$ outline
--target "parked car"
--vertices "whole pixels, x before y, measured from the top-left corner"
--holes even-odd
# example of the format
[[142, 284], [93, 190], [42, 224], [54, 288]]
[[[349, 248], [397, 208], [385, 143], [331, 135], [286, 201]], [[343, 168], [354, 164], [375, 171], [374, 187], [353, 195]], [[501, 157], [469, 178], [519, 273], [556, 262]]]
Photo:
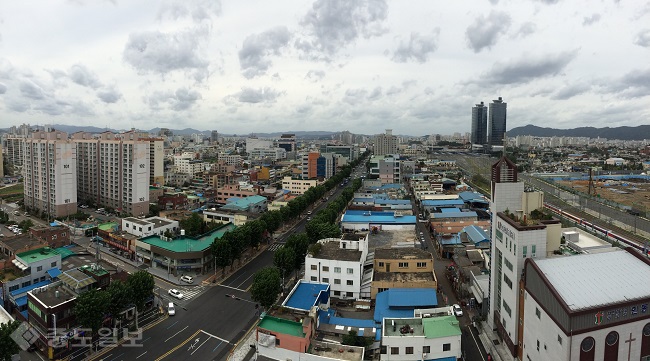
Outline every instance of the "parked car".
[[187, 283], [193, 283], [193, 277], [186, 275], [182, 275], [184, 276], [181, 276], [180, 280]]
[[453, 306], [452, 304], [452, 310], [455, 316], [457, 317], [461, 317], [463, 316], [463, 312], [461, 308], [458, 304], [454, 304]]
[[173, 302], [169, 302], [168, 307], [168, 315], [172, 316], [175, 315], [175, 308]]
[[169, 295], [176, 298], [181, 299], [183, 298], [183, 295], [179, 290], [175, 289], [170, 289], [168, 292]]

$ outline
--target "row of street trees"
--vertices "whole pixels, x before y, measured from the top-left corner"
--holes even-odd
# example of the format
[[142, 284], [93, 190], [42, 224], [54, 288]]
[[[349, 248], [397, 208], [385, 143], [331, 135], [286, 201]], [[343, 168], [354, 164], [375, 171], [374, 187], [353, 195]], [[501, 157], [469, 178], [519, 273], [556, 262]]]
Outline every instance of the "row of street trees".
[[[305, 226], [305, 232], [292, 234], [287, 240], [284, 246], [276, 251], [274, 257], [274, 266], [265, 268], [257, 272], [254, 277], [250, 292], [253, 300], [260, 303], [265, 309], [269, 309], [275, 302], [281, 290], [281, 286], [286, 277], [293, 271], [299, 270], [301, 265], [310, 249], [319, 239], [340, 237], [341, 233], [340, 229], [336, 223], [338, 216], [352, 199], [356, 190], [360, 188], [362, 181], [356, 178], [350, 187], [345, 188], [340, 196], [329, 202], [326, 208], [318, 212]], [[303, 195], [289, 202], [287, 206], [282, 208], [278, 211], [267, 212], [265, 216], [274, 213], [280, 213], [282, 221], [287, 222], [291, 221], [302, 214], [309, 206], [317, 201], [351, 174], [352, 170], [367, 157], [367, 153], [356, 161], [352, 162], [333, 177], [321, 185], [311, 188]]]

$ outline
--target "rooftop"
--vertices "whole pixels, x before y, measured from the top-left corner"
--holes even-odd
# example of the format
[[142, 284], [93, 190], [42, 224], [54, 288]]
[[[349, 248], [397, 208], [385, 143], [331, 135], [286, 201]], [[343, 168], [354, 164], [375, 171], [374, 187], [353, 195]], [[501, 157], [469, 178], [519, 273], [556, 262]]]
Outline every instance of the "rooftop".
[[305, 335], [303, 329], [302, 323], [266, 315], [260, 322], [258, 325], [258, 328], [282, 334], [290, 335], [300, 337], [304, 337]]
[[314, 258], [334, 260], [349, 261], [360, 261], [362, 256], [362, 251], [351, 249], [344, 249], [340, 248], [340, 242], [330, 241], [329, 242], [323, 243], [320, 250], [317, 255], [314, 256]]
[[433, 272], [381, 272], [375, 271], [373, 277], [373, 281], [379, 281], [402, 282], [431, 282], [436, 281], [433, 275]]
[[150, 224], [151, 223], [143, 219], [139, 219], [135, 217], [126, 217], [128, 218], [123, 218], [123, 220], [129, 222], [143, 226]]
[[98, 229], [104, 231], [110, 231], [108, 232], [115, 230], [118, 225], [117, 223], [113, 222], [109, 222], [107, 223], [103, 223], [98, 225]]
[[301, 280], [294, 288], [283, 304], [286, 307], [300, 310], [309, 311], [312, 306], [316, 305], [320, 295], [320, 297], [324, 297], [323, 303], [326, 303], [328, 296], [320, 293], [329, 291], [329, 284], [325, 283], [321, 283], [309, 282]]
[[53, 257], [60, 255], [57, 251], [48, 247], [44, 247], [40, 248], [17, 254], [16, 253], [16, 257], [19, 258], [28, 265], [37, 262]]
[[[355, 346], [342, 346], [338, 344], [328, 342], [318, 341], [311, 341], [311, 346], [308, 352], [314, 355], [317, 355], [327, 359], [351, 361], [362, 361], [364, 348]], [[339, 351], [343, 348], [344, 352]]]
[[375, 254], [374, 258], [378, 259], [432, 259], [432, 255], [430, 252], [423, 250], [419, 248], [409, 247], [402, 247], [398, 248], [375, 248], [374, 252]]
[[64, 287], [61, 287], [61, 283], [57, 282], [48, 286], [45, 290], [41, 289], [36, 289], [31, 291], [32, 296], [45, 306], [49, 308], [52, 308], [58, 305], [72, 300], [76, 298], [75, 294]]
[[417, 221], [415, 216], [395, 216], [395, 212], [382, 212], [374, 211], [352, 210], [347, 210], [343, 216], [342, 222], [361, 223], [386, 224], [416, 224]]
[[548, 258], [534, 261], [551, 285], [568, 306], [571, 311], [577, 311], [590, 308], [627, 302], [634, 300], [650, 298], [650, 265], [629, 252], [620, 250], [612, 252], [577, 255], [569, 257]]
[[461, 335], [461, 330], [458, 321], [455, 316], [440, 316], [438, 317], [423, 318], [422, 321], [424, 328], [424, 332], [425, 338], [436, 338], [453, 336], [457, 336]]
[[191, 252], [202, 251], [211, 246], [215, 239], [219, 239], [227, 232], [236, 228], [233, 224], [229, 223], [197, 239], [191, 238], [189, 237], [179, 238], [168, 241], [161, 239], [159, 235], [153, 235], [140, 239], [139, 241], [164, 249], [174, 252]]
[[96, 282], [95, 279], [79, 270], [80, 269], [71, 269], [64, 272], [59, 275], [58, 278], [71, 288], [77, 290], [85, 287], [91, 284]]

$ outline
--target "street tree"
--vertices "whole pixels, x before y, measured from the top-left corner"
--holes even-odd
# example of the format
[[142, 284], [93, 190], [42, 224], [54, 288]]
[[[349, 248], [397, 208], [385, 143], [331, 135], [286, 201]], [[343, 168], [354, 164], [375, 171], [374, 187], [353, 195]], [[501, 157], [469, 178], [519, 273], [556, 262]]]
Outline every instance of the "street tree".
[[215, 273], [216, 271], [216, 267], [222, 267], [222, 274], [225, 278], [225, 267], [232, 264], [232, 253], [231, 246], [228, 240], [223, 239], [219, 239], [214, 241], [211, 246], [212, 255], [215, 259]]
[[306, 233], [302, 232], [303, 233], [295, 233], [288, 237], [284, 247], [293, 249], [295, 254], [295, 258], [294, 269], [299, 270], [300, 266], [305, 259], [309, 245], [309, 240]]
[[295, 262], [296, 254], [294, 249], [285, 246], [279, 249], [275, 252], [274, 257], [273, 263], [280, 271], [283, 279], [293, 270], [295, 266]]
[[276, 267], [267, 267], [258, 271], [254, 276], [252, 285], [250, 291], [252, 300], [258, 303], [267, 310], [275, 303], [280, 292], [281, 281], [280, 272]]
[[102, 290], [92, 289], [80, 294], [76, 299], [73, 311], [77, 322], [83, 327], [92, 329], [92, 337], [94, 338], [96, 334], [102, 325], [105, 316], [107, 312], [110, 301], [109, 294]]
[[20, 229], [24, 232], [27, 232], [30, 228], [34, 226], [34, 223], [30, 220], [22, 220], [18, 225]]
[[105, 289], [109, 296], [109, 302], [107, 311], [111, 316], [114, 325], [117, 320], [118, 320], [120, 312], [124, 310], [124, 308], [132, 303], [131, 296], [131, 290], [125, 283], [118, 280], [116, 280], [110, 283], [110, 285]]
[[141, 270], [130, 275], [127, 279], [127, 286], [131, 289], [132, 299], [136, 307], [136, 328], [139, 328], [138, 321], [139, 313], [143, 311], [146, 301], [152, 296], [155, 283], [152, 275], [145, 271]]
[[10, 336], [18, 327], [21, 321], [15, 320], [9, 322], [0, 324], [0, 361], [12, 361], [12, 356], [19, 353], [20, 349], [18, 345]]
[[202, 229], [204, 226], [204, 222], [201, 216], [197, 213], [193, 212], [190, 217], [180, 221], [180, 228], [185, 230], [187, 236], [196, 236], [201, 234]]

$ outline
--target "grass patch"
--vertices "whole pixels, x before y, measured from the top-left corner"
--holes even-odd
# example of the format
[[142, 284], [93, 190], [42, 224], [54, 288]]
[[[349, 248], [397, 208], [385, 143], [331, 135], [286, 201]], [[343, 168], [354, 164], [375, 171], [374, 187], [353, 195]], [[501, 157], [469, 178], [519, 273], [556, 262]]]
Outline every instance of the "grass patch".
[[19, 194], [23, 194], [24, 188], [24, 184], [22, 183], [15, 183], [17, 184], [7, 186], [2, 188], [0, 188], [0, 196], [9, 195]]

